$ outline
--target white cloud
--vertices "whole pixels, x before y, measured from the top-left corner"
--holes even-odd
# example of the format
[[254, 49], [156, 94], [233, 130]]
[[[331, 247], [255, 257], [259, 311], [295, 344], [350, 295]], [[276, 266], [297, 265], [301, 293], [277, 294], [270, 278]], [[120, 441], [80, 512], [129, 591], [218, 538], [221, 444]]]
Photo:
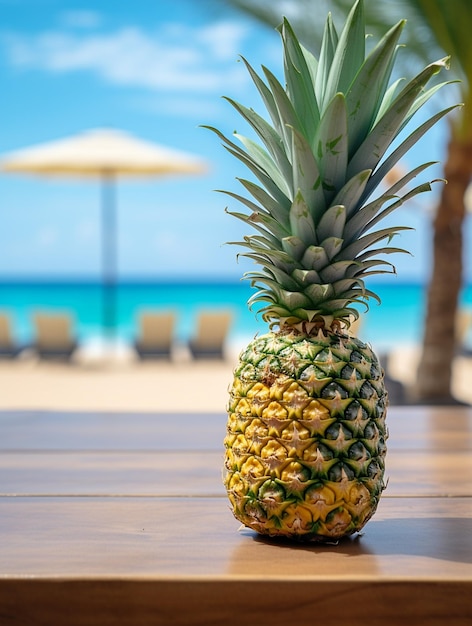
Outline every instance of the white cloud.
[[112, 33], [79, 35], [65, 31], [59, 32], [45, 32], [33, 37], [28, 37], [11, 33], [3, 38], [9, 60], [13, 65], [56, 73], [87, 71], [97, 74], [111, 83], [139, 87], [157, 91], [217, 91], [226, 86], [235, 86], [247, 82], [247, 74], [236, 60], [246, 31], [242, 26], [232, 22], [221, 22], [197, 29], [184, 25], [165, 25], [151, 34], [134, 27], [127, 27]]
[[246, 33], [246, 29], [241, 25], [230, 22], [220, 22], [209, 25], [197, 32], [197, 40], [201, 42], [208, 50], [212, 56], [222, 60], [234, 60], [240, 49], [240, 44]]

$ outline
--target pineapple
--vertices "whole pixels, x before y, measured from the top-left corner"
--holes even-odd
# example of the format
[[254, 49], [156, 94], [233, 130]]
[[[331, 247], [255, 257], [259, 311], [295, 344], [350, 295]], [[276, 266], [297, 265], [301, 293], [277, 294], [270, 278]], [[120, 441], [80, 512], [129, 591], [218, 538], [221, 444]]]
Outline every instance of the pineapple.
[[[409, 183], [433, 163], [420, 164], [386, 189], [379, 185], [404, 154], [453, 106], [440, 111], [406, 136], [401, 134], [406, 124], [444, 83], [425, 87], [448, 63], [448, 57], [431, 64], [405, 83], [390, 80], [405, 20], [393, 26], [367, 54], [363, 1], [355, 2], [339, 35], [328, 15], [318, 59], [300, 43], [287, 19], [279, 28], [283, 46], [285, 88], [271, 71], [263, 67], [264, 80], [243, 60], [266, 106], [271, 122], [234, 100], [226, 98], [256, 133], [260, 142], [235, 133], [238, 144], [213, 127], [228, 151], [247, 166], [258, 182], [239, 179], [249, 197], [225, 191], [249, 210], [245, 213], [229, 212], [255, 230], [240, 242], [257, 269], [244, 275], [256, 290], [248, 305], [261, 304], [259, 313], [269, 326], [268, 333], [256, 337], [242, 353], [235, 371], [229, 399], [224, 482], [236, 519], [261, 534], [311, 540], [335, 540], [359, 531], [375, 512], [384, 486], [384, 469], [388, 431], [386, 425], [387, 394], [380, 362], [370, 346], [352, 335], [349, 325], [359, 317], [359, 306], [379, 297], [365, 286], [366, 276], [396, 271], [382, 256], [403, 250], [389, 246], [391, 238], [405, 227], [376, 228], [379, 222], [413, 196], [431, 189], [430, 181], [407, 189]], [[389, 147], [398, 138], [396, 149]]]

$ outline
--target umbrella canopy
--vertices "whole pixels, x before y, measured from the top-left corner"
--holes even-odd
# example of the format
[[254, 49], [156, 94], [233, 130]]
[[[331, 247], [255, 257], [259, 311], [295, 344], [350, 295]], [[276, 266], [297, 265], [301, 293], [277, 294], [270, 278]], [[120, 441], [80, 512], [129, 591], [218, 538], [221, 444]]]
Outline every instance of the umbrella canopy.
[[49, 142], [6, 154], [0, 160], [0, 169], [6, 172], [29, 173], [43, 175], [66, 175], [94, 177], [109, 173], [115, 176], [156, 176], [174, 174], [200, 174], [207, 170], [203, 161], [188, 154], [155, 144], [135, 137], [126, 132], [110, 129], [94, 129], [71, 137]]
[[170, 175], [198, 175], [207, 172], [207, 165], [200, 159], [186, 153], [158, 145], [135, 137], [125, 132], [112, 129], [95, 129], [66, 138], [37, 145], [5, 154], [0, 157], [0, 171], [6, 173], [18, 173], [57, 176], [89, 177], [101, 179], [102, 186], [102, 265], [104, 292], [104, 314], [103, 319], [105, 329], [112, 332], [116, 322], [115, 289], [117, 264], [116, 205], [114, 185], [116, 177], [154, 177]]

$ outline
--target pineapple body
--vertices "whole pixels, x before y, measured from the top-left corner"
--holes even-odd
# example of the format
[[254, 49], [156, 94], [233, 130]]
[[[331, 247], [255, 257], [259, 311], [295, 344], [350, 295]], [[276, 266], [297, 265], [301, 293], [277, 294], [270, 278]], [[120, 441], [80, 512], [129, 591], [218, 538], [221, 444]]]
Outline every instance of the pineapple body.
[[241, 354], [230, 392], [229, 413], [225, 443], [225, 484], [235, 517], [245, 525], [262, 534], [316, 540], [335, 540], [359, 531], [375, 512], [384, 484], [384, 462], [387, 434], [385, 421], [387, 397], [379, 361], [370, 347], [361, 341], [344, 333], [320, 331], [313, 336], [292, 329], [265, 334], [255, 338]]

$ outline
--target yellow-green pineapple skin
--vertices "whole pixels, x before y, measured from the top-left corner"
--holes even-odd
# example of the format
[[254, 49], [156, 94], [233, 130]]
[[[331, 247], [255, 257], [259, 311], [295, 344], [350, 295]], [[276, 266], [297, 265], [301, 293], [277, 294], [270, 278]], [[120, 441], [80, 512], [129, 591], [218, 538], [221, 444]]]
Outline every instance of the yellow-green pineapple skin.
[[313, 337], [292, 329], [257, 336], [242, 353], [234, 375], [228, 410], [224, 481], [235, 517], [245, 525], [262, 534], [310, 540], [335, 540], [359, 531], [375, 512], [384, 484], [384, 462], [387, 434], [385, 421], [387, 398], [382, 371], [377, 357], [368, 345], [348, 334], [321, 331]]

